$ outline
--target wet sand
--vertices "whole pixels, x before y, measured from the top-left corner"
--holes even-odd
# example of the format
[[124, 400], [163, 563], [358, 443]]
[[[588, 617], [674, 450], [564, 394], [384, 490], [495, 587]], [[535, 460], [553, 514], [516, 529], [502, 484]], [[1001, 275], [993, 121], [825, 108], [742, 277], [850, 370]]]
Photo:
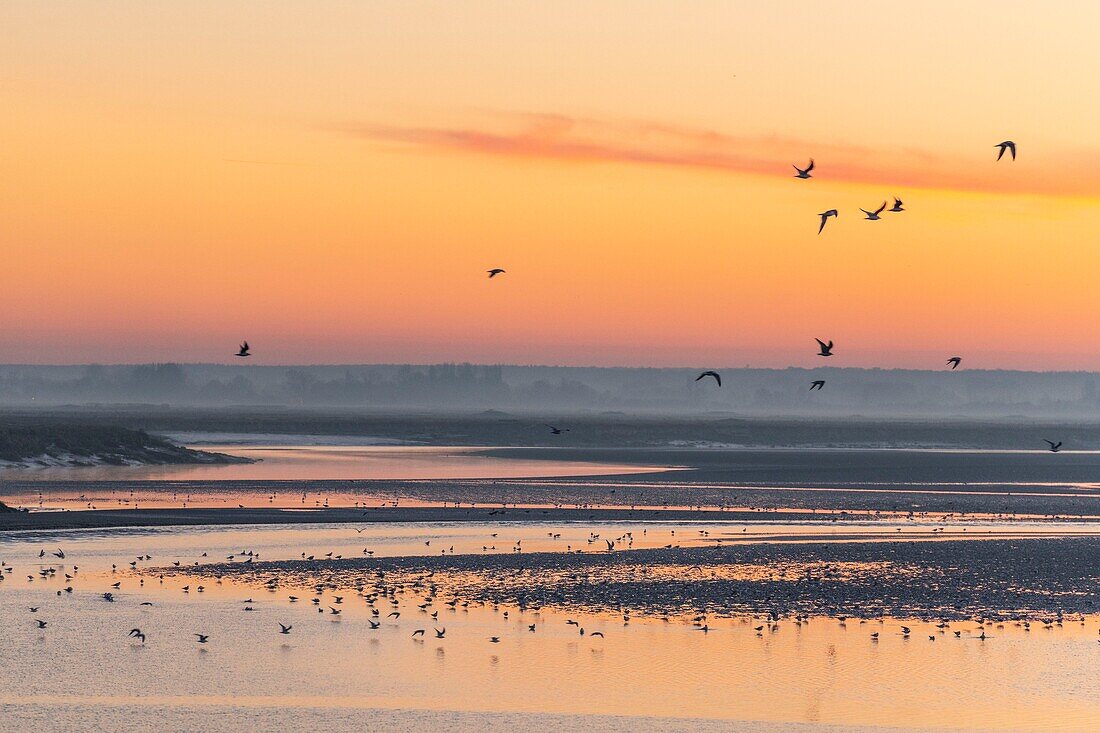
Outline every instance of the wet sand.
[[[384, 580], [386, 584], [412, 583], [429, 575], [445, 592], [460, 599], [528, 607], [574, 608], [595, 611], [620, 608], [650, 615], [702, 613], [725, 617], [768, 613], [868, 617], [1028, 619], [1057, 614], [1089, 614], [1100, 609], [1100, 537], [1077, 538], [950, 540], [931, 542], [780, 542], [584, 553], [525, 553], [213, 564], [187, 570], [189, 574], [303, 588], [318, 584], [350, 589]], [[171, 573], [172, 568], [148, 572]]]

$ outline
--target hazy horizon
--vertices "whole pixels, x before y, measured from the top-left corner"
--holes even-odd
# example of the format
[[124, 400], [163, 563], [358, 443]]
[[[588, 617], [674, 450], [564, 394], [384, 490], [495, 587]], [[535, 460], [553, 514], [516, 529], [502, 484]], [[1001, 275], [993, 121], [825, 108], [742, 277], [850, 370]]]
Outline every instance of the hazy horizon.
[[[568, 367], [454, 363], [421, 364], [333, 365], [189, 364], [165, 363], [124, 365], [0, 365], [0, 407], [80, 405], [162, 404], [188, 406], [270, 405], [274, 406], [432, 411], [497, 410], [519, 412], [566, 413], [609, 411], [678, 415], [730, 413], [750, 416], [853, 417], [958, 417], [993, 418], [1017, 415], [1045, 418], [1082, 418], [1100, 414], [1100, 372], [1039, 372], [1015, 370], [919, 370], [841, 367], [765, 369], [724, 368], [722, 388], [709, 379], [698, 381], [699, 367]], [[810, 382], [822, 378], [826, 383], [822, 391], [809, 392]]]

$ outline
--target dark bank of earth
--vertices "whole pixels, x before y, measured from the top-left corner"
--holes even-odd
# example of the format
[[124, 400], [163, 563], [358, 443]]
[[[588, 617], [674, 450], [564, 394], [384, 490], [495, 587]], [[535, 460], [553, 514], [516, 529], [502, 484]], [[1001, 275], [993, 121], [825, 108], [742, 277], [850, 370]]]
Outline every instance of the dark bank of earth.
[[82, 424], [68, 425], [36, 424], [11, 426], [0, 428], [0, 461], [9, 467], [121, 465], [208, 464], [251, 463], [251, 459], [237, 457], [224, 454], [190, 449], [151, 435], [143, 431], [108, 425]]

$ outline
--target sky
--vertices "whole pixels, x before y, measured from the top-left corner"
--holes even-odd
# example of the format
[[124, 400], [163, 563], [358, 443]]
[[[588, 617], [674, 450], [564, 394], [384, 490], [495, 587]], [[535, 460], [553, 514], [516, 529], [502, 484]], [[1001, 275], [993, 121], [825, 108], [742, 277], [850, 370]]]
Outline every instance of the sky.
[[[445, 362], [593, 365], [785, 367], [817, 364], [815, 337], [836, 342], [832, 366], [940, 368], [948, 356], [961, 355], [969, 367], [1100, 370], [1100, 141], [1099, 4], [1071, 2], [619, 2], [145, 2], [8, 2], [0, 5], [0, 248], [0, 363], [231, 362], [240, 339], [252, 343], [255, 362], [267, 364]], [[870, 223], [860, 213], [896, 195], [907, 210]], [[1016, 140], [1019, 159], [996, 161], [996, 142]], [[839, 209], [819, 236], [818, 212]], [[792, 178], [812, 156], [813, 179]]]

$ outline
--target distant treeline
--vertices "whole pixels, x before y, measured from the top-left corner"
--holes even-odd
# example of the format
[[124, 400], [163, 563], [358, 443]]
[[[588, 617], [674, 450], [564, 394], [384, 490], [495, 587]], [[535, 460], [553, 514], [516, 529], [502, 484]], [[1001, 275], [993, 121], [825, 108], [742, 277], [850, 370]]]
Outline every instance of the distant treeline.
[[[1100, 415], [1100, 374], [1087, 372], [935, 371], [827, 368], [813, 369], [721, 369], [725, 385], [721, 389], [710, 380], [694, 382], [698, 369], [654, 368], [595, 368], [452, 364], [426, 365], [300, 366], [169, 364], [140, 365], [0, 366], [0, 407], [150, 403], [189, 406], [261, 405], [462, 411], [492, 409], [533, 412], [613, 411], [696, 414], [701, 412], [805, 416], [901, 416], [994, 417], [1016, 415], [1056, 418], [1087, 418]], [[809, 393], [808, 386], [813, 379], [826, 379], [824, 391]]]

